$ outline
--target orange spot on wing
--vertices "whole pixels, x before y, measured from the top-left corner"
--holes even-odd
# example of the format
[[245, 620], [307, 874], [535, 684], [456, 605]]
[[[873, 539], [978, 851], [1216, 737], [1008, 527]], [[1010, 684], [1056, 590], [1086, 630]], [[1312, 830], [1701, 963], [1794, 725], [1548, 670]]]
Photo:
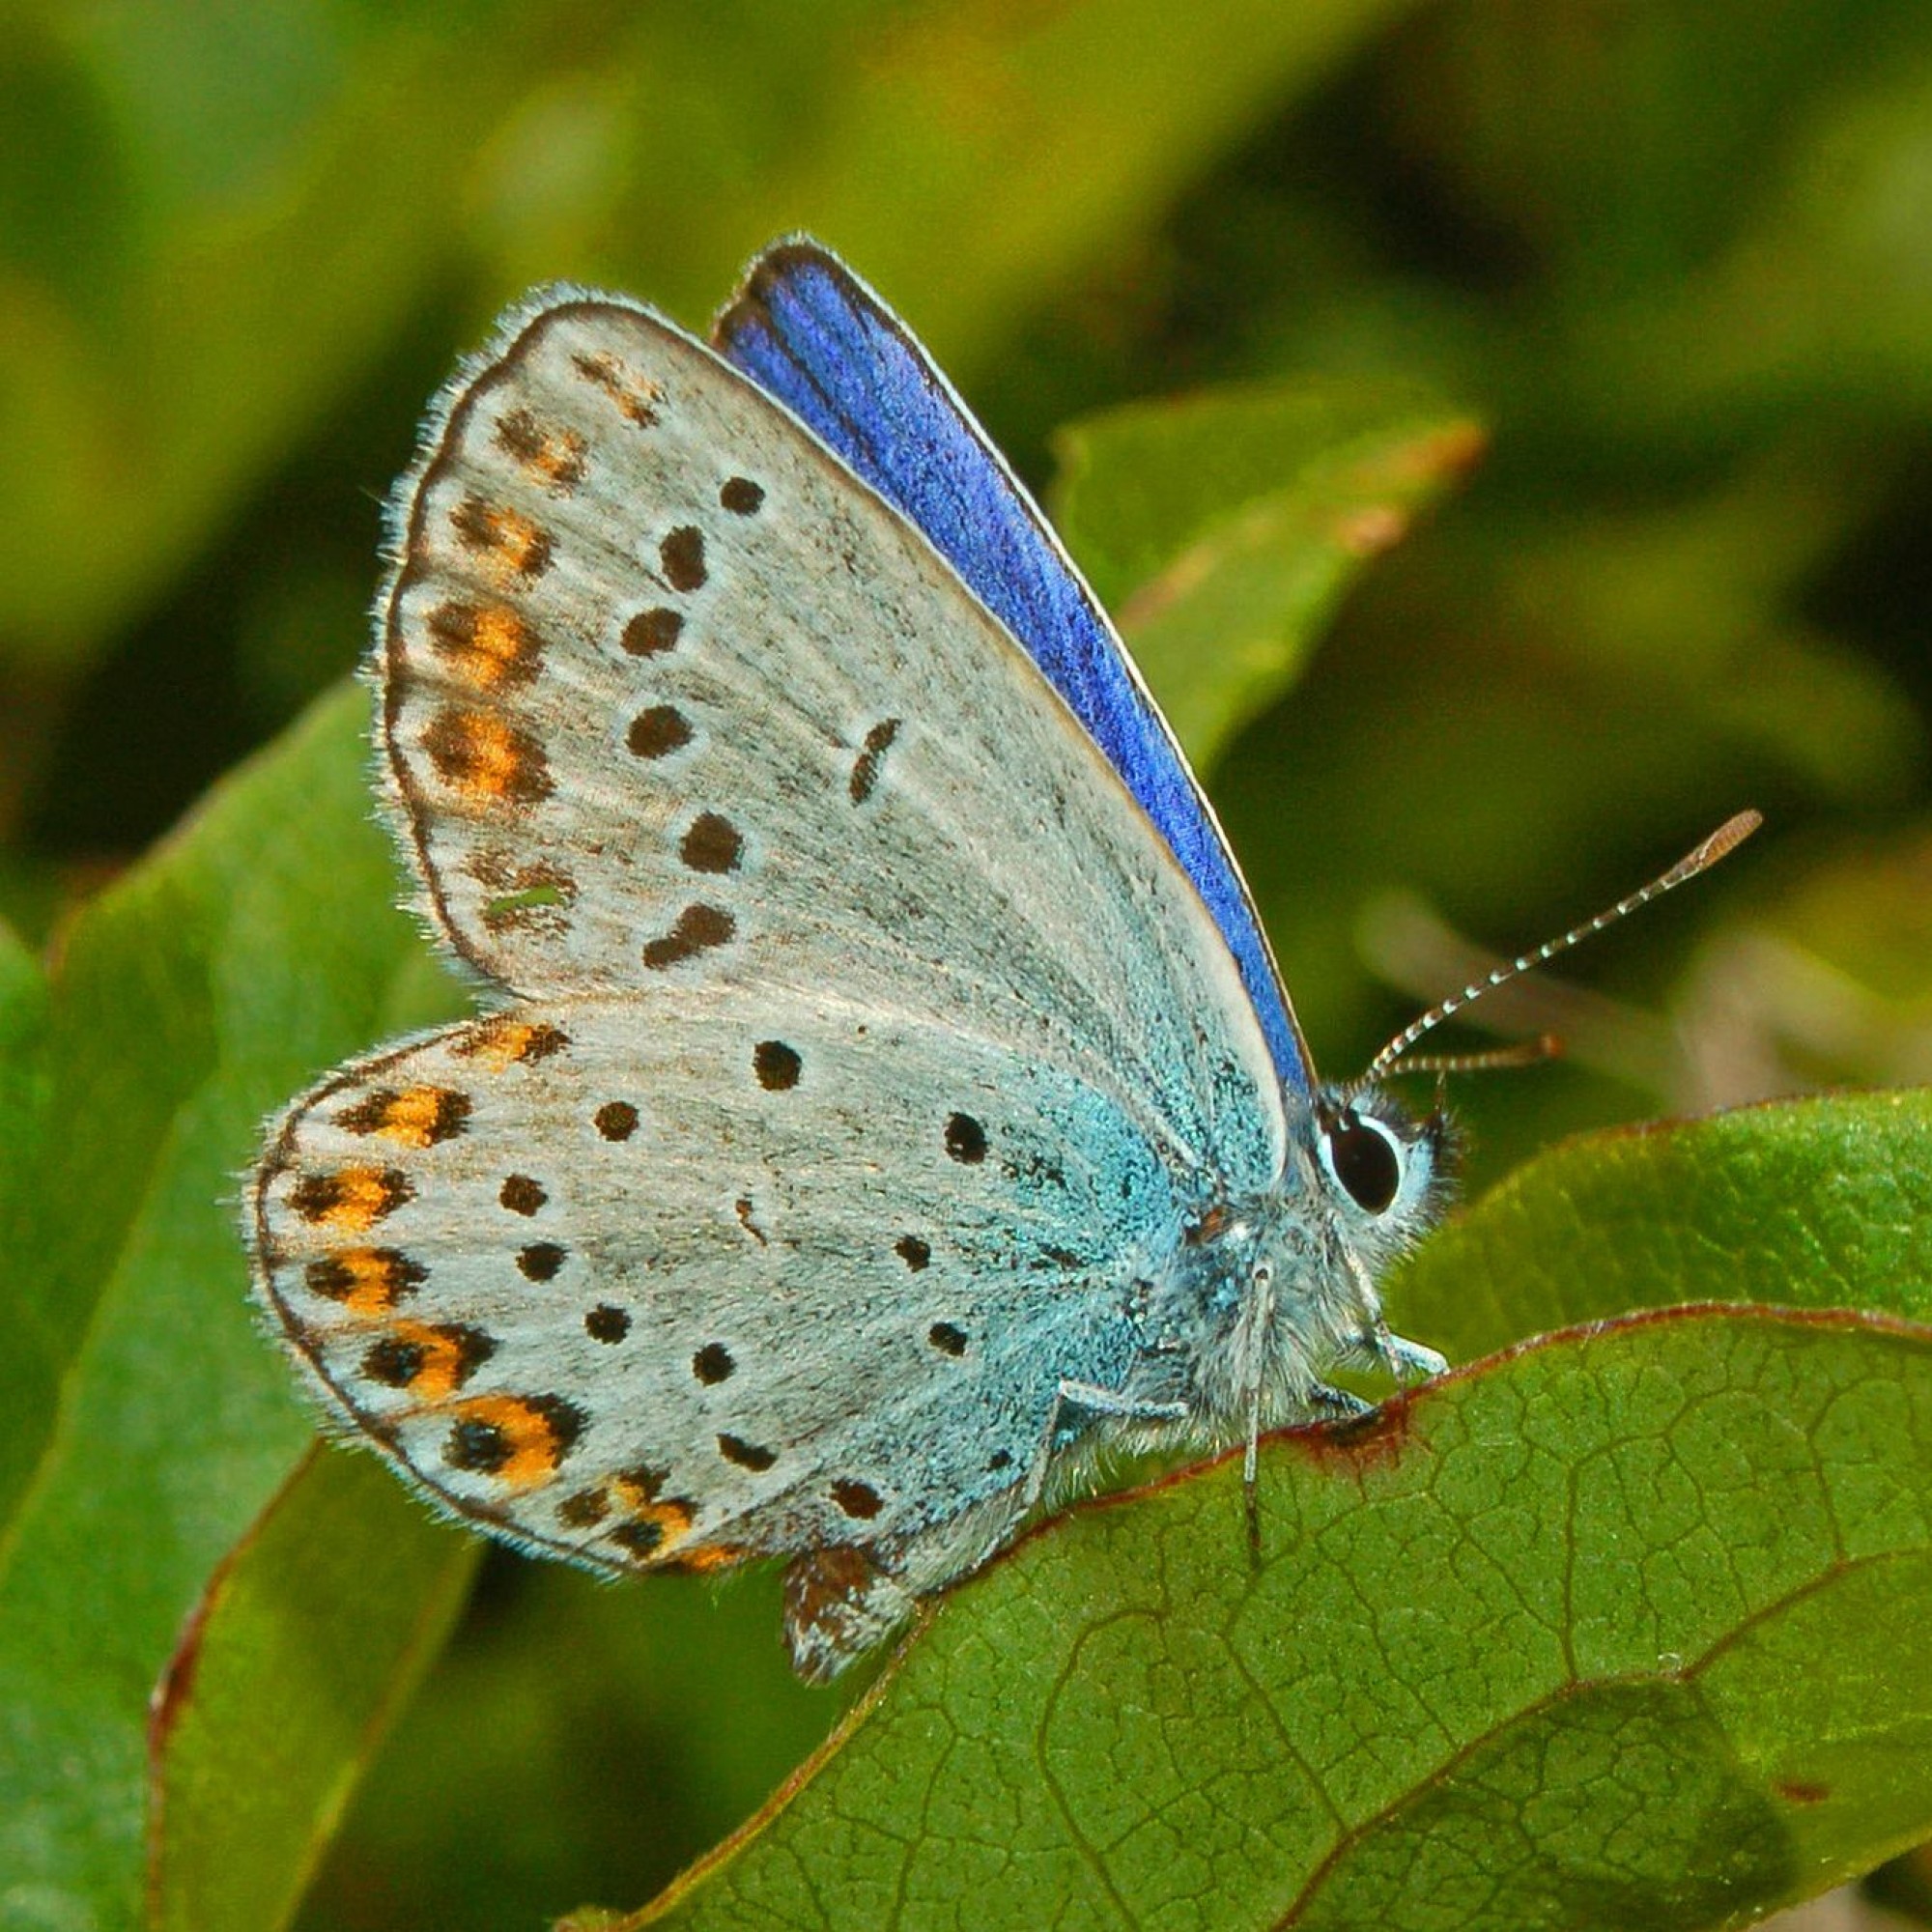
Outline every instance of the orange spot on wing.
[[658, 407], [665, 395], [661, 384], [634, 374], [610, 352], [575, 355], [571, 360], [579, 375], [605, 393], [628, 420], [639, 427], [649, 428], [658, 420]]
[[527, 515], [503, 505], [492, 504], [474, 496], [468, 496], [451, 511], [450, 522], [460, 542], [495, 581], [505, 587], [539, 577], [549, 568], [554, 554], [551, 534]]
[[384, 1089], [339, 1114], [336, 1123], [351, 1133], [376, 1135], [413, 1149], [425, 1149], [463, 1132], [471, 1107], [469, 1096], [455, 1091], [423, 1085], [401, 1092]]
[[554, 1400], [491, 1394], [470, 1399], [455, 1406], [452, 1437], [460, 1452], [445, 1457], [456, 1465], [488, 1474], [510, 1489], [529, 1489], [556, 1472], [582, 1426], [582, 1415]]
[[583, 436], [570, 429], [546, 428], [529, 410], [520, 409], [507, 412], [497, 424], [497, 441], [532, 478], [559, 494], [569, 495], [582, 479], [586, 445]]
[[311, 1225], [346, 1233], [362, 1233], [413, 1195], [407, 1178], [396, 1170], [356, 1166], [327, 1174], [302, 1175], [291, 1190], [289, 1202], [297, 1214]]
[[553, 788], [546, 757], [537, 740], [495, 713], [448, 706], [440, 711], [422, 732], [421, 743], [439, 776], [448, 785], [474, 803], [534, 804], [549, 796]]
[[427, 1272], [399, 1250], [388, 1248], [354, 1248], [309, 1262], [305, 1270], [306, 1286], [313, 1293], [338, 1303], [348, 1312], [363, 1318], [383, 1314], [422, 1284]]
[[447, 1401], [494, 1350], [494, 1345], [476, 1330], [454, 1326], [440, 1326], [413, 1321], [399, 1321], [387, 1327], [378, 1348], [387, 1351], [386, 1359], [398, 1365], [396, 1373], [378, 1375], [376, 1378], [406, 1389], [411, 1395], [428, 1406]]
[[569, 1044], [567, 1036], [556, 1026], [502, 1016], [478, 1023], [452, 1045], [452, 1051], [461, 1058], [481, 1060], [494, 1070], [501, 1071], [516, 1064], [539, 1062], [564, 1050]]
[[707, 1574], [734, 1567], [750, 1559], [753, 1552], [737, 1546], [723, 1544], [701, 1544], [679, 1551], [670, 1567], [696, 1574]]
[[534, 678], [541, 659], [541, 642], [521, 614], [503, 605], [474, 605], [453, 602], [440, 605], [428, 613], [426, 623], [431, 645], [450, 674], [485, 691], [522, 686]]
[[656, 1567], [689, 1536], [696, 1510], [692, 1504], [680, 1498], [666, 1498], [634, 1510], [626, 1520], [614, 1526], [608, 1534], [636, 1562]]
[[660, 1491], [667, 1472], [653, 1467], [641, 1466], [613, 1474], [608, 1486], [610, 1503], [625, 1518], [606, 1532], [632, 1561], [656, 1568], [690, 1533], [696, 1507], [683, 1497], [661, 1497]]

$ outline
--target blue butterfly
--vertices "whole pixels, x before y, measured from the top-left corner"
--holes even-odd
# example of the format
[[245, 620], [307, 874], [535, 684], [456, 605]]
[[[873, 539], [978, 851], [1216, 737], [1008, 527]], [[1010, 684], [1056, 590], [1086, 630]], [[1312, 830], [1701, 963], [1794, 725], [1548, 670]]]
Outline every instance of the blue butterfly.
[[1105, 1448], [1247, 1441], [1276, 1423], [1359, 1408], [1321, 1378], [1339, 1360], [1429, 1376], [1443, 1359], [1388, 1331], [1375, 1283], [1438, 1212], [1444, 1122], [1413, 1119], [1373, 1084], [1320, 1085], [1234, 857], [1156, 705], [1042, 516], [904, 325], [830, 253], [798, 239], [763, 254], [705, 346], [636, 301], [559, 287], [526, 299], [433, 405], [417, 463], [396, 489], [373, 668], [386, 802], [430, 926], [490, 989], [488, 1011], [343, 1067], [274, 1122], [249, 1196], [257, 1293], [326, 1405], [438, 1505], [522, 1546], [613, 1573], [785, 1556], [785, 1631], [799, 1671], [826, 1678], [993, 1552]]

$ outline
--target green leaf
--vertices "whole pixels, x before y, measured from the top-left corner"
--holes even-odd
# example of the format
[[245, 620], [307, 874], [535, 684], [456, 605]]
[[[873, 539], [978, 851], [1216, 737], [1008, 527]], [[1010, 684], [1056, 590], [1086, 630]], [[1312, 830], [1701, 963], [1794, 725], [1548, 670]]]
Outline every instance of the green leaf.
[[148, 1922], [161, 1932], [262, 1932], [288, 1922], [357, 1778], [447, 1634], [482, 1551], [476, 1538], [430, 1523], [374, 1460], [317, 1450], [213, 1576], [156, 1697], [152, 1742]]
[[10, 572], [0, 593], [9, 646], [43, 659], [96, 644], [176, 573], [260, 475], [372, 359], [440, 269], [473, 148], [545, 71], [582, 57], [591, 9], [555, 0], [526, 8], [478, 6], [458, 39], [431, 33], [434, 7], [378, 10], [324, 4], [249, 9], [243, 25], [185, 10], [107, 9], [64, 19], [37, 49], [44, 87], [68, 103], [66, 117], [29, 125], [27, 171], [54, 180], [76, 171], [90, 189], [79, 224], [56, 198], [27, 215], [35, 252], [53, 264], [77, 244], [99, 259], [89, 275], [10, 280], [0, 305], [19, 349], [0, 368], [0, 406], [38, 478], [32, 486], [0, 477], [0, 513], [33, 569]]
[[0, 519], [34, 568], [0, 573], [0, 651], [45, 661], [94, 649], [184, 566], [261, 476], [374, 365], [415, 301], [483, 262], [484, 305], [557, 274], [628, 283], [649, 263], [648, 296], [696, 320], [720, 303], [734, 265], [785, 228], [810, 224], [889, 292], [935, 291], [921, 324], [952, 368], [1000, 340], [1043, 290], [1158, 217], [1210, 161], [1408, 6], [1410, 0], [1207, 0], [1178, 39], [1163, 0], [1088, 0], [1018, 15], [1002, 0], [934, 9], [848, 0], [795, 14], [669, 3], [639, 14], [593, 0], [471, 5], [455, 24], [442, 7], [314, 3], [205, 17], [192, 9], [84, 9], [29, 39], [0, 184], [28, 270], [0, 282], [12, 354], [0, 363], [0, 403], [16, 459], [0, 480]]
[[1414, 517], [1470, 465], [1482, 444], [1477, 425], [1413, 391], [1359, 383], [1230, 390], [1111, 411], [1064, 429], [1054, 441], [1062, 466], [1055, 519], [1104, 605], [1111, 609], [1179, 739], [1197, 763], [1206, 765], [1233, 733], [1284, 692], [1361, 568], [1405, 533]]
[[[1170, 1923], [1336, 1926], [1718, 1926], [1825, 1888], [1932, 1830], [1932, 1676], [1916, 1634], [1932, 1571], [1932, 1330], [1821, 1305], [1918, 1311], [1926, 1297], [1932, 1098], [1915, 1094], [1767, 1108], [1660, 1132], [1584, 1140], [1533, 1166], [1441, 1242], [1476, 1330], [1522, 1271], [1562, 1284], [1638, 1227], [1645, 1238], [1625, 1278], [1642, 1301], [1778, 1291], [1815, 1311], [1686, 1307], [1567, 1331], [1475, 1364], [1346, 1430], [1290, 1432], [1264, 1449], [1260, 1557], [1247, 1561], [1237, 1462], [1066, 1516], [939, 1607], [871, 1701], [783, 1806], [708, 1861], [643, 1918], [687, 1924], [1026, 1923]], [[1430, 1336], [1424, 1292], [1419, 1266], [1398, 1310], [1406, 1330]], [[1599, 1212], [1611, 1229], [1562, 1247], [1562, 1225]]]
[[[1064, 281], [1158, 218], [1214, 158], [1302, 95], [1412, 5], [1412, 0], [1200, 0], [1179, 35], [1168, 0], [1083, 0], [1017, 13], [1003, 0], [974, 0], [938, 9], [870, 7], [846, 46], [827, 36], [817, 11], [796, 15], [800, 46], [784, 47], [761, 22], [756, 56], [789, 60], [783, 94], [799, 98], [798, 71], [833, 43], [841, 53], [810, 95], [812, 113], [766, 179], [745, 184], [734, 169], [720, 181], [746, 253], [782, 225], [803, 220], [905, 310], [945, 368], [961, 376], [1039, 299], [1045, 282]], [[640, 182], [664, 214], [662, 186], [640, 171]], [[934, 315], [914, 304], [917, 291], [939, 295]]]
[[0, 979], [0, 1015], [38, 1042], [0, 1098], [23, 1131], [8, 1145], [14, 1175], [0, 1259], [14, 1295], [0, 1410], [0, 1919], [28, 1926], [131, 1923], [142, 1886], [147, 1702], [210, 1576], [313, 1439], [313, 1423], [249, 1310], [235, 1215], [238, 1175], [254, 1156], [263, 1114], [349, 1049], [460, 1005], [405, 917], [382, 910], [396, 883], [387, 842], [371, 820], [359, 739], [368, 700], [347, 690], [327, 702], [283, 747], [220, 788], [191, 821], [74, 922], [44, 988], [10, 957]]
[[1535, 1331], [1634, 1310], [1693, 1301], [1755, 1302], [1811, 1309], [1867, 1308], [1932, 1322], [1932, 1092], [1911, 1090], [1762, 1104], [1693, 1122], [1668, 1122], [1577, 1139], [1528, 1161], [1419, 1252], [1387, 1291], [1406, 1326], [1462, 1360]]

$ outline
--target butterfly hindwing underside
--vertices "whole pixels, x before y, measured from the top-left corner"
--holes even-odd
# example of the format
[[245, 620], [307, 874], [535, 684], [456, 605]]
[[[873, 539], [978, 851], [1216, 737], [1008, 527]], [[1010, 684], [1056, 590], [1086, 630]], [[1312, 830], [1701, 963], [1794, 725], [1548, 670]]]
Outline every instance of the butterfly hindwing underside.
[[446, 1507], [514, 1540], [609, 1570], [789, 1554], [788, 1619], [800, 1667], [823, 1675], [1007, 1535], [1053, 1455], [1057, 1390], [1125, 1386], [1151, 1283], [1222, 1204], [1274, 1184], [1286, 1162], [1280, 1081], [1229, 946], [1166, 843], [1045, 676], [928, 542], [750, 379], [639, 304], [565, 291], [527, 303], [443, 397], [397, 502], [394, 571], [380, 619], [381, 742], [393, 816], [435, 929], [495, 989], [491, 1012], [343, 1068], [278, 1122], [250, 1198], [259, 1292], [329, 1406]]

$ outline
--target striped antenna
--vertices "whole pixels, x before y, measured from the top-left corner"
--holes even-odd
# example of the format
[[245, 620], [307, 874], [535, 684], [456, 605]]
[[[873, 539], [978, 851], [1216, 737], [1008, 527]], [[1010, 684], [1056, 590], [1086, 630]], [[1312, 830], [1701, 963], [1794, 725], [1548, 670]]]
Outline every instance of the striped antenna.
[[1433, 1073], [1443, 1077], [1523, 1067], [1560, 1057], [1564, 1050], [1561, 1038], [1547, 1033], [1533, 1038], [1491, 1049], [1449, 1055], [1431, 1055], [1404, 1059], [1399, 1070], [1406, 1074]]
[[[1390, 1040], [1372, 1061], [1360, 1084], [1372, 1085], [1392, 1070], [1414, 1044], [1440, 1024], [1504, 983], [1546, 963], [1654, 899], [1701, 873], [1733, 851], [1762, 824], [1761, 813], [1748, 809], [1734, 815], [1671, 867], [1597, 916], [1493, 971], [1430, 1009]], [[1404, 1071], [1437, 1070], [1437, 1063], [1411, 1063]]]

